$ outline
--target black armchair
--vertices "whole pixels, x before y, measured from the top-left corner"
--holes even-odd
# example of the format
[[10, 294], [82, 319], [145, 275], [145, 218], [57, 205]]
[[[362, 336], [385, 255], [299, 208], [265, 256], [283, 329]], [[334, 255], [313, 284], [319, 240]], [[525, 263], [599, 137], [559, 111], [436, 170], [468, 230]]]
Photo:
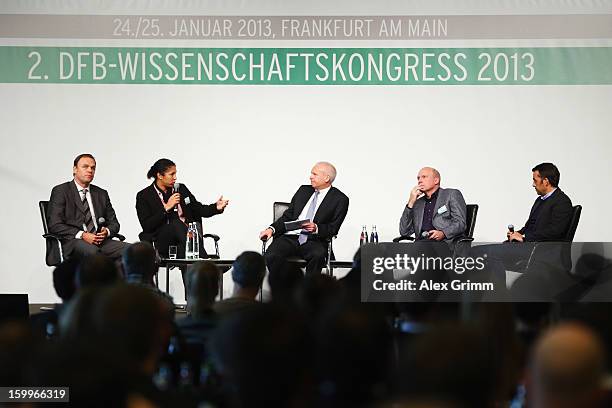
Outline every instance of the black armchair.
[[[48, 225], [47, 211], [49, 203], [49, 201], [39, 201], [39, 207], [43, 229], [43, 237], [46, 241], [46, 264], [49, 266], [57, 266], [66, 259], [63, 253], [60, 237], [49, 232]], [[124, 236], [120, 234], [116, 234], [115, 237], [121, 241], [125, 240]]]
[[[561, 248], [560, 255], [560, 266], [566, 270], [571, 270], [572, 266], [571, 253], [571, 244], [573, 241], [579, 222], [582, 208], [581, 205], [575, 205], [572, 210], [572, 216], [567, 230], [560, 244]], [[514, 272], [523, 272], [527, 269], [537, 260], [547, 257], [547, 242], [536, 242], [527, 261], [519, 261], [513, 269]]]
[[64, 259], [60, 238], [53, 234], [49, 233], [47, 215], [47, 210], [49, 201], [39, 201], [39, 207], [43, 229], [43, 238], [45, 238], [46, 244], [46, 264], [49, 266], [58, 266]]
[[203, 234], [203, 229], [202, 224], [201, 222], [197, 222], [198, 233], [202, 236], [203, 241], [206, 239], [212, 239], [214, 242], [215, 252], [214, 256], [213, 254], [208, 254], [208, 257], [212, 259], [220, 259], [219, 243], [220, 237], [219, 235], [209, 233], [205, 234]]
[[[464, 234], [454, 238], [453, 241], [455, 248], [455, 253], [457, 253], [459, 248], [464, 244], [472, 242], [474, 239], [473, 237], [478, 210], [479, 206], [475, 204], [468, 204], [466, 207], [466, 229]], [[416, 237], [404, 235], [393, 239], [393, 242], [410, 241], [414, 241]]]
[[[332, 268], [331, 261], [336, 259], [333, 252], [333, 240], [337, 237], [335, 236], [327, 240], [326, 271], [329, 276], [333, 274]], [[289, 207], [290, 203], [284, 202], [273, 202], [273, 222], [277, 221], [284, 213]], [[290, 257], [289, 260], [295, 262], [305, 265], [306, 261], [298, 257]], [[265, 255], [265, 241], [264, 244], [263, 251]]]

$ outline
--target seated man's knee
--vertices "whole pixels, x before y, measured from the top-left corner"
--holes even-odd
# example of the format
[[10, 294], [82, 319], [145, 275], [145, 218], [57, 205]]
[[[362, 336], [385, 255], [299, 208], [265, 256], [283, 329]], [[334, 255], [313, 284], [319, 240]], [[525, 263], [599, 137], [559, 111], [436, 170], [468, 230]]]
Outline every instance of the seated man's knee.
[[276, 254], [269, 251], [267, 251], [264, 256], [264, 257], [266, 264], [271, 264], [275, 262], [278, 258], [278, 257]]
[[325, 259], [327, 252], [325, 248], [317, 245], [310, 248], [308, 252], [304, 255], [304, 258], [308, 261], [312, 260], [321, 261]]
[[82, 240], [78, 240], [75, 244], [74, 248], [73, 253], [78, 256], [85, 256], [94, 255], [100, 252], [100, 248], [96, 245], [90, 244]]
[[268, 249], [265, 253], [264, 257], [266, 264], [270, 265], [271, 264], [275, 264], [281, 262], [285, 259], [287, 255], [279, 252], [272, 247]]

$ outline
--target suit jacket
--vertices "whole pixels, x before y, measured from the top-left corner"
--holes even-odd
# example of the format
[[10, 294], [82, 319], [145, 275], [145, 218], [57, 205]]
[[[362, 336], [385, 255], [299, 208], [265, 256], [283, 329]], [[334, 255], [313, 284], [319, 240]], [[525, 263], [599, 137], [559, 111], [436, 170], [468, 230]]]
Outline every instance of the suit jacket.
[[[83, 226], [85, 218], [81, 197], [73, 179], [71, 181], [58, 185], [53, 188], [49, 202], [48, 213], [48, 223], [49, 231], [54, 234], [59, 236], [63, 245], [73, 240], [78, 232], [83, 230]], [[106, 227], [110, 232], [109, 238], [115, 235], [119, 232], [120, 226], [113, 208], [107, 191], [94, 185], [88, 187], [96, 219], [102, 217], [106, 219]]]
[[[557, 188], [550, 197], [542, 203], [538, 214], [534, 231], [528, 231], [525, 237], [525, 241], [560, 241], [564, 239], [571, 220], [573, 209], [571, 200], [561, 189]], [[539, 196], [534, 203], [530, 212], [530, 217], [541, 198]], [[517, 232], [524, 234], [527, 226], [528, 220], [525, 226]]]
[[[166, 212], [153, 183], [149, 186], [137, 193], [136, 200], [136, 208], [139, 221], [143, 230], [139, 235], [139, 240], [151, 242], [155, 240], [158, 231], [160, 227], [168, 222], [172, 214]], [[180, 184], [179, 191], [181, 195], [180, 203], [186, 223], [201, 222], [202, 217], [210, 217], [223, 212], [218, 210], [215, 203], [208, 205], [204, 205], [200, 203], [184, 184]]]
[[[318, 231], [316, 234], [309, 234], [308, 241], [317, 240], [321, 241], [329, 239], [338, 234], [340, 228], [348, 212], [349, 198], [337, 188], [331, 187], [316, 211], [313, 221], [317, 225]], [[314, 192], [314, 188], [309, 185], [302, 185], [294, 195], [290, 203], [289, 207], [278, 220], [271, 225], [274, 229], [274, 236], [283, 235], [286, 231], [284, 222], [297, 220], [297, 219]]]
[[[443, 232], [446, 237], [445, 241], [452, 242], [452, 239], [465, 233], [466, 227], [466, 204], [460, 191], [456, 189], [449, 189], [439, 188], [432, 221], [434, 228]], [[400, 219], [400, 235], [405, 235], [420, 234], [423, 222], [423, 214], [425, 206], [425, 196], [416, 200], [412, 209], [407, 207], [404, 210]]]

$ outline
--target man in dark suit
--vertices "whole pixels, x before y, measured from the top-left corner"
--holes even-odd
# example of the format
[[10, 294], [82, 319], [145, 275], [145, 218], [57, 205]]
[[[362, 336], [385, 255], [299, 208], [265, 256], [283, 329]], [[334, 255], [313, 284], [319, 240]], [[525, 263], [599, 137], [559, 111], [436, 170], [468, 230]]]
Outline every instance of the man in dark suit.
[[560, 172], [553, 163], [542, 163], [532, 169], [533, 175], [533, 186], [539, 196], [534, 202], [525, 226], [518, 231], [508, 231], [507, 235], [508, 241], [521, 242], [562, 241], [569, 227], [572, 214], [572, 203], [568, 196], [558, 187]]
[[[115, 260], [120, 260], [122, 251], [129, 244], [110, 239], [119, 233], [120, 226], [108, 195], [107, 191], [91, 184], [95, 175], [96, 165], [95, 158], [90, 154], [81, 154], [75, 158], [73, 165], [73, 180], [64, 183], [54, 187], [51, 193], [48, 211], [48, 223], [50, 232], [59, 236], [62, 243], [62, 249], [65, 257], [74, 256], [84, 256], [99, 253], [110, 257]], [[103, 224], [99, 225], [101, 217], [105, 220]]]
[[[266, 253], [266, 261], [271, 274], [282, 265], [286, 258], [290, 256], [301, 256], [307, 261], [306, 274], [319, 274], [324, 265], [327, 252], [327, 241], [337, 234], [348, 210], [349, 198], [332, 184], [336, 176], [336, 169], [331, 163], [319, 162], [312, 169], [310, 177], [311, 185], [302, 185], [293, 196], [289, 207], [279, 219], [260, 233], [260, 239], [266, 240], [274, 236], [273, 242]], [[301, 230], [287, 231], [284, 222], [309, 219], [307, 223], [303, 224]]]
[[[530, 256], [534, 247], [535, 243], [547, 241], [554, 242], [563, 242], [570, 224], [573, 210], [571, 199], [558, 187], [561, 173], [553, 163], [541, 163], [533, 168], [533, 185], [538, 195], [531, 209], [528, 219], [523, 228], [517, 231], [508, 230], [507, 235], [508, 241], [502, 244], [485, 245], [474, 247], [472, 251], [474, 256], [483, 256], [487, 254], [488, 269], [501, 278], [506, 268], [510, 269], [520, 261], [527, 260]], [[552, 244], [549, 248], [555, 248]]]

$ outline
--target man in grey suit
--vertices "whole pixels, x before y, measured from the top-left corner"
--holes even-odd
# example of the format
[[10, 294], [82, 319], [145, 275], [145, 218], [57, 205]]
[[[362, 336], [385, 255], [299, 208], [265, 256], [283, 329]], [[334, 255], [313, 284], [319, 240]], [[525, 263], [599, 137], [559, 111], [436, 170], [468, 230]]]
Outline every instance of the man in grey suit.
[[48, 224], [50, 232], [59, 236], [62, 244], [62, 248], [65, 256], [84, 256], [99, 253], [108, 256], [116, 261], [120, 260], [122, 252], [129, 244], [112, 240], [111, 237], [118, 235], [120, 226], [113, 208], [107, 191], [91, 184], [95, 174], [96, 162], [93, 156], [89, 154], [81, 154], [75, 158], [73, 165], [73, 180], [61, 184], [53, 188], [49, 202], [48, 213]]
[[435, 168], [425, 167], [419, 171], [417, 178], [418, 184], [411, 190], [409, 200], [400, 219], [400, 235], [405, 236], [415, 235], [416, 240], [446, 241], [452, 248], [452, 239], [465, 233], [466, 227], [466, 204], [460, 191], [456, 189], [444, 189], [440, 187], [440, 174]]

